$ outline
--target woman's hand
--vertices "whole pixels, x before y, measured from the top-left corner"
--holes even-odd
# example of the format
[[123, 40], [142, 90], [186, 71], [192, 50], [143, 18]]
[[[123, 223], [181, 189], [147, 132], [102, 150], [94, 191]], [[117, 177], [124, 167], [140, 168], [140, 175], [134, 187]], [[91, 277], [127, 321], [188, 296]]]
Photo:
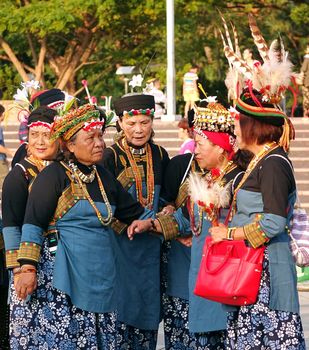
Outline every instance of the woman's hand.
[[217, 243], [227, 238], [227, 236], [228, 228], [222, 224], [219, 223], [219, 226], [211, 227], [209, 230], [209, 232], [211, 235], [214, 243]]
[[182, 244], [187, 247], [191, 247], [192, 245], [192, 236], [189, 236], [185, 237], [179, 237], [175, 239], [180, 242]]
[[[16, 288], [15, 286], [17, 297], [23, 300], [25, 300], [29, 294], [33, 294], [31, 293], [36, 289], [37, 285], [37, 278], [36, 269], [31, 265], [23, 265], [21, 269], [21, 274], [20, 272], [19, 277], [16, 282]], [[15, 280], [14, 283], [15, 285]]]
[[135, 234], [140, 233], [142, 233], [146, 231], [151, 231], [149, 230], [153, 229], [153, 220], [151, 219], [148, 219], [144, 220], [136, 220], [131, 223], [127, 230], [127, 233], [129, 240], [133, 240]]
[[158, 215], [172, 215], [175, 211], [175, 207], [171, 205], [168, 205], [164, 207], [161, 211], [161, 212], [158, 213]]
[[16, 289], [17, 283], [19, 279], [21, 273], [20, 269], [21, 271], [20, 267], [16, 267], [12, 270], [13, 274], [14, 285], [15, 291]]

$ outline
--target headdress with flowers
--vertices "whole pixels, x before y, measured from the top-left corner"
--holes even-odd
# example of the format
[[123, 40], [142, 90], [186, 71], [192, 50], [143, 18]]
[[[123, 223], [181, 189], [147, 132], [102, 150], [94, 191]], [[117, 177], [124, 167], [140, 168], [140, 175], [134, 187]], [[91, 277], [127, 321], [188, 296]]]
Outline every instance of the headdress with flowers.
[[293, 127], [287, 116], [281, 108], [279, 104], [284, 95], [287, 90], [291, 90], [295, 98], [295, 93], [290, 85], [292, 78], [292, 64], [289, 59], [281, 38], [274, 40], [269, 48], [259, 29], [253, 15], [249, 15], [249, 25], [253, 39], [263, 61], [262, 64], [258, 63], [251, 67], [242, 59], [239, 48], [237, 32], [234, 26], [232, 25], [235, 40], [234, 47], [231, 39], [226, 21], [221, 15], [225, 31], [225, 38], [221, 31], [221, 35], [224, 47], [224, 52], [229, 64], [229, 70], [225, 82], [229, 91], [229, 97], [234, 100], [235, 107], [237, 111], [250, 117], [258, 119], [266, 123], [274, 125], [284, 125], [284, 131], [279, 144], [287, 150], [289, 147], [289, 142], [293, 134]]
[[195, 114], [193, 124], [193, 128], [194, 132], [208, 139], [212, 142], [218, 145], [227, 151], [230, 155], [232, 157], [236, 149], [236, 146], [234, 132], [234, 115], [221, 104], [217, 101], [216, 96], [210, 96], [205, 99], [201, 100], [200, 105], [195, 107]]

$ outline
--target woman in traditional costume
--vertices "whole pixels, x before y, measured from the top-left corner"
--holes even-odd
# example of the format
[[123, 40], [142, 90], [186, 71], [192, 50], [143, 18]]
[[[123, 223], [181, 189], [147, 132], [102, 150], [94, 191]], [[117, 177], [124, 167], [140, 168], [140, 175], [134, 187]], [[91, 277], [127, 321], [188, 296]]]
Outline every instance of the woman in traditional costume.
[[[118, 327], [118, 345], [120, 349], [156, 349], [157, 333], [161, 318], [160, 301], [161, 296], [160, 281], [160, 269], [161, 239], [156, 236], [144, 233], [131, 243], [126, 234], [117, 234], [121, 232], [126, 232], [127, 227], [120, 222], [114, 222], [112, 226], [116, 233], [117, 249], [118, 297], [117, 309], [119, 322]], [[119, 120], [119, 124], [122, 130], [122, 137], [113, 145], [104, 151], [103, 162], [106, 168], [114, 174], [129, 194], [143, 206], [156, 212], [158, 211], [160, 191], [165, 169], [169, 160], [166, 150], [152, 142], [154, 110], [155, 104], [153, 96], [142, 94], [133, 94], [122, 97], [115, 104], [115, 110]]]
[[[220, 104], [210, 98], [207, 107], [198, 108], [194, 122], [195, 142], [196, 140], [195, 158], [200, 168], [208, 172], [202, 177], [196, 174], [192, 174], [189, 179], [189, 187], [190, 199], [186, 206], [179, 209], [171, 216], [160, 216], [155, 220], [150, 219], [143, 221], [133, 222], [128, 231], [130, 239], [139, 237], [138, 233], [151, 229], [163, 233], [165, 239], [170, 239], [187, 236], [193, 234], [191, 252], [191, 260], [189, 274], [189, 324], [190, 338], [183, 340], [180, 336], [178, 342], [170, 345], [170, 349], [184, 346], [188, 349], [202, 350], [209, 349], [225, 349], [226, 331], [226, 313], [219, 303], [213, 302], [194, 295], [195, 284], [200, 265], [205, 238], [209, 235], [209, 231], [213, 220], [219, 219], [217, 214], [207, 214], [208, 208], [206, 204], [208, 200], [202, 191], [217, 184], [221, 190], [226, 192], [226, 203], [221, 203], [223, 207], [228, 208], [230, 193], [240, 179], [243, 172], [233, 161], [235, 139], [233, 135], [234, 124], [232, 115]], [[177, 317], [173, 320], [171, 315], [171, 327], [177, 324]], [[174, 273], [183, 274], [185, 270], [175, 271]], [[221, 220], [225, 217], [222, 209]]]
[[[246, 69], [247, 84], [239, 98], [236, 99], [236, 108], [238, 112], [235, 123], [235, 131], [239, 148], [250, 151], [255, 155], [235, 191], [233, 201], [233, 218], [229, 230], [225, 227], [215, 227], [210, 230], [214, 241], [218, 242], [227, 237], [237, 240], [244, 240], [254, 248], [266, 246], [261, 280], [257, 300], [254, 304], [240, 307], [228, 313], [227, 333], [227, 349], [296, 349], [306, 349], [301, 320], [299, 313], [299, 301], [297, 289], [297, 280], [295, 264], [289, 246], [288, 226], [292, 216], [296, 195], [296, 188], [292, 165], [287, 153], [289, 149], [290, 140], [293, 135], [293, 128], [287, 116], [278, 106], [290, 80], [291, 64], [281, 43], [274, 42], [268, 50], [265, 40], [260, 54], [265, 62], [255, 70]], [[239, 71], [234, 63], [243, 61], [231, 50], [227, 49], [234, 62], [231, 66], [240, 76], [243, 71]], [[255, 39], [261, 39], [255, 20], [251, 17], [249, 22]]]
[[[13, 275], [12, 281], [10, 287], [10, 338], [12, 350], [14, 348], [15, 340], [20, 336], [20, 327], [27, 324], [26, 319], [31, 319], [31, 313], [27, 306], [17, 298], [14, 285], [20, 275], [20, 265], [17, 260], [18, 256], [18, 251], [20, 243], [22, 226], [24, 218], [29, 191], [38, 173], [44, 169], [56, 156], [58, 149], [58, 143], [54, 143], [50, 142], [50, 133], [56, 112], [50, 108], [41, 106], [35, 109], [30, 113], [28, 120], [28, 133], [27, 156], [14, 166], [5, 179], [2, 191], [2, 202], [3, 234], [5, 243], [6, 257], [6, 267], [12, 271]], [[25, 318], [23, 321], [20, 317], [21, 313]]]
[[107, 169], [94, 165], [101, 160], [103, 153], [103, 138], [104, 120], [100, 120], [100, 113], [93, 105], [85, 105], [56, 118], [51, 137], [62, 141], [63, 160], [54, 162], [38, 175], [29, 196], [24, 222], [18, 260], [21, 266], [21, 273], [16, 288], [17, 296], [23, 300], [28, 299], [28, 306], [32, 313], [32, 319], [26, 330], [21, 326], [24, 315], [19, 314], [21, 321], [20, 328], [16, 330], [16, 340], [12, 348], [25, 349], [49, 348], [53, 349], [116, 349], [116, 275], [113, 233], [109, 226], [114, 216], [127, 224], [144, 214], [144, 208], [132, 199]]

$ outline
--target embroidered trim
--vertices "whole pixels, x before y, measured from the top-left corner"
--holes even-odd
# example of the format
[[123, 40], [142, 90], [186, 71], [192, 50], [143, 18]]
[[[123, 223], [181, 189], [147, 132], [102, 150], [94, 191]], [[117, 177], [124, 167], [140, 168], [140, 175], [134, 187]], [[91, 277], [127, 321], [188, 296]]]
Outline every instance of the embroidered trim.
[[186, 181], [180, 186], [177, 197], [175, 201], [175, 205], [176, 209], [177, 209], [185, 204], [185, 202], [188, 196], [188, 182]]
[[178, 224], [175, 218], [172, 216], [160, 215], [162, 216], [158, 216], [157, 219], [160, 224], [165, 240], [169, 240], [174, 238], [178, 236], [179, 234], [179, 229]]
[[23, 242], [20, 244], [20, 248], [18, 254], [18, 261], [21, 260], [32, 260], [30, 261], [38, 262], [40, 257], [41, 246], [35, 243], [31, 242]]
[[18, 250], [9, 250], [5, 252], [6, 258], [6, 267], [8, 268], [12, 268], [19, 267], [20, 265], [17, 259], [18, 259]]
[[112, 225], [110, 225], [114, 232], [120, 235], [121, 234], [127, 229], [128, 225], [122, 222], [115, 218], [113, 218], [113, 220], [111, 224]]
[[244, 233], [246, 238], [254, 249], [261, 246], [268, 242], [269, 240], [265, 233], [262, 229], [260, 225], [259, 221], [255, 221], [255, 222], [248, 224], [243, 227]]

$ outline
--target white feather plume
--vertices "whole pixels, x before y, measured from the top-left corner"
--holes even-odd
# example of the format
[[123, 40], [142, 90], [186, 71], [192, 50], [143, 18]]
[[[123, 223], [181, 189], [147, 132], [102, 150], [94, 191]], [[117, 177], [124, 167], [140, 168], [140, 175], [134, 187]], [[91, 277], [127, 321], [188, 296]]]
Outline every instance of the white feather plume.
[[191, 173], [188, 180], [189, 183], [188, 192], [193, 202], [197, 203], [202, 202], [207, 206], [213, 204], [217, 208], [228, 207], [230, 201], [231, 195], [231, 182], [227, 183], [226, 185], [222, 186], [217, 182], [211, 185], [203, 178], [199, 175], [195, 173]]

